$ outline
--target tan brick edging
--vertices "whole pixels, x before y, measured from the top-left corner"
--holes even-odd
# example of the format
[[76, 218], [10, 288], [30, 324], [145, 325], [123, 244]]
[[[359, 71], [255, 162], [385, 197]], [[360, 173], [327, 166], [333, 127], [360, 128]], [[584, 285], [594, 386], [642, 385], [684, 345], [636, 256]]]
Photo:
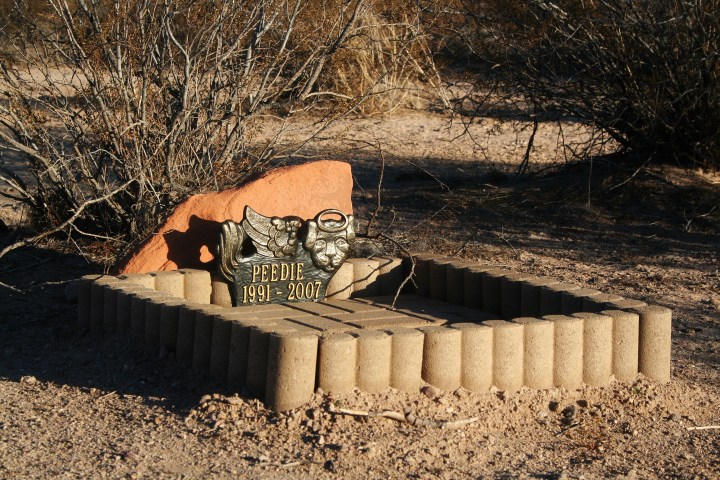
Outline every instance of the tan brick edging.
[[344, 264], [327, 288], [332, 298], [319, 303], [271, 304], [231, 308], [228, 286], [205, 271], [187, 270], [118, 276], [85, 276], [79, 283], [78, 327], [95, 335], [112, 334], [127, 335], [142, 343], [149, 354], [174, 355], [178, 362], [259, 397], [276, 410], [294, 409], [308, 400], [316, 388], [342, 395], [356, 388], [374, 393], [390, 387], [413, 392], [424, 382], [449, 391], [461, 387], [474, 391], [486, 391], [492, 387], [513, 392], [524, 386], [532, 388], [576, 388], [583, 384], [604, 386], [612, 380], [633, 381], [639, 372], [658, 382], [670, 381], [671, 310], [559, 282], [549, 277], [535, 277], [481, 264], [419, 254], [416, 259], [414, 282], [407, 285], [394, 310], [388, 307], [411, 265], [410, 259], [352, 259]]

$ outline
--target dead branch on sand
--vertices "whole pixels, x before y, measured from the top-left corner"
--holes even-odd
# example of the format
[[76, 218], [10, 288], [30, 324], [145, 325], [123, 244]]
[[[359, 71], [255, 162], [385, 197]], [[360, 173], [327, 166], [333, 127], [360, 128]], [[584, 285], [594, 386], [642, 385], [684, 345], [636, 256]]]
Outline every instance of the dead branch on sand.
[[444, 429], [455, 429], [460, 428], [478, 421], [480, 417], [473, 417], [466, 419], [451, 421], [441, 421], [430, 419], [426, 419], [415, 416], [409, 408], [405, 408], [403, 413], [392, 411], [372, 411], [354, 410], [339, 408], [330, 402], [328, 407], [328, 411], [333, 414], [370, 418], [376, 418], [378, 417], [391, 419], [399, 422], [421, 427], [430, 427]]

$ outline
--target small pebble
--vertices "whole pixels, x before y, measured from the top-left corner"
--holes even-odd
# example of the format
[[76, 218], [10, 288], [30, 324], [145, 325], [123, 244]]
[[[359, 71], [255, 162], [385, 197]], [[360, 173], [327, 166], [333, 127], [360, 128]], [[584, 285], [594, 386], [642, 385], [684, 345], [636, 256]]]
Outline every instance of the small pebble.
[[432, 400], [436, 399], [441, 395], [441, 391], [435, 387], [431, 385], [425, 385], [427, 386], [423, 386], [420, 390], [423, 394]]
[[537, 414], [536, 419], [537, 421], [542, 424], [547, 424], [548, 422], [548, 418], [549, 414], [547, 410], [542, 410]]

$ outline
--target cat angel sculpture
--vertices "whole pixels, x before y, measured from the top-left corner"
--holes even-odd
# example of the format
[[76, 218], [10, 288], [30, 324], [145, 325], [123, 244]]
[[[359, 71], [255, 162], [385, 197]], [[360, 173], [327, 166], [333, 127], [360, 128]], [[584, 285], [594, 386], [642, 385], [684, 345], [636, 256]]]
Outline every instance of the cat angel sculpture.
[[343, 263], [355, 238], [355, 221], [352, 215], [346, 215], [338, 210], [330, 209], [321, 211], [312, 220], [304, 220], [297, 216], [277, 217], [266, 217], [246, 206], [243, 222], [225, 221], [221, 226], [218, 250], [218, 269], [223, 278], [230, 283], [234, 306], [241, 306], [274, 303], [317, 301], [323, 299], [330, 279]]

